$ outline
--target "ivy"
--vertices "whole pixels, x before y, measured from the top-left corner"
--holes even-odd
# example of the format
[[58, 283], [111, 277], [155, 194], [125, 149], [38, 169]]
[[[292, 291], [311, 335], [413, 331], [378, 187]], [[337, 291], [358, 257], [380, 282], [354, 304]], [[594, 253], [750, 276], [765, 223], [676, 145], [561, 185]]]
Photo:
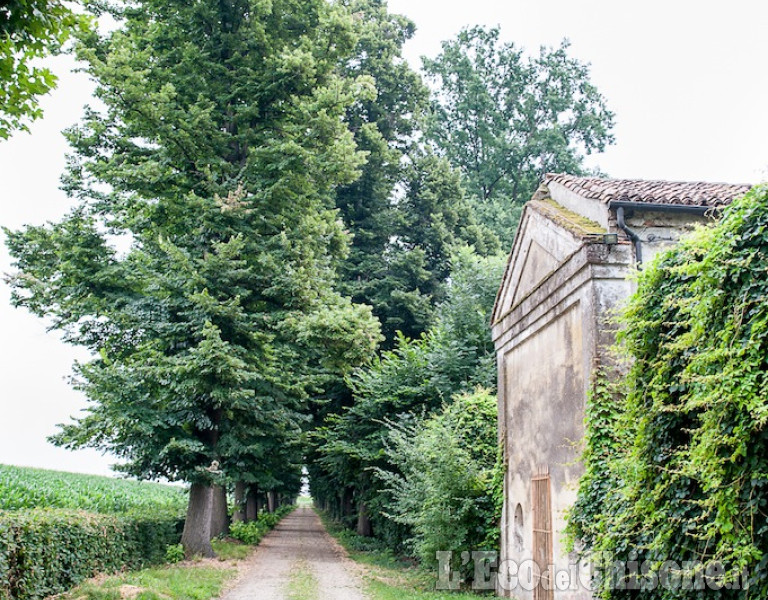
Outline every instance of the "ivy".
[[[680, 577], [703, 578], [704, 586], [658, 586], [642, 591], [642, 598], [756, 598], [768, 596], [768, 465], [766, 421], [768, 417], [768, 186], [759, 186], [730, 206], [716, 225], [698, 230], [673, 249], [661, 255], [639, 276], [638, 287], [623, 316], [619, 345], [631, 364], [622, 376], [603, 368], [597, 372], [586, 418], [585, 474], [581, 480], [578, 500], [570, 516], [570, 533], [595, 559], [646, 563], [657, 575], [664, 560], [678, 563]], [[638, 598], [632, 578], [618, 581], [604, 576], [598, 583], [601, 598]], [[704, 572], [694, 565], [722, 564], [721, 572]]]

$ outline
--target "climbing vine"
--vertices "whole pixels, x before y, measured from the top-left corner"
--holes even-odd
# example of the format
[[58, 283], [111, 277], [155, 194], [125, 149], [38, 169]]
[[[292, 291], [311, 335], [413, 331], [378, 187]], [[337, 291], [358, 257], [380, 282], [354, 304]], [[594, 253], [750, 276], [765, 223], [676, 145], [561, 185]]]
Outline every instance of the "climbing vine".
[[[599, 595], [604, 598], [655, 598], [763, 598], [768, 596], [768, 416], [768, 186], [761, 186], [733, 203], [714, 227], [702, 228], [653, 262], [639, 277], [638, 287], [623, 316], [619, 343], [632, 364], [621, 378], [605, 371], [598, 372], [587, 415], [586, 472], [580, 484], [578, 501], [570, 516], [570, 533], [588, 550], [596, 567]], [[600, 569], [605, 565], [626, 565], [620, 569]]]

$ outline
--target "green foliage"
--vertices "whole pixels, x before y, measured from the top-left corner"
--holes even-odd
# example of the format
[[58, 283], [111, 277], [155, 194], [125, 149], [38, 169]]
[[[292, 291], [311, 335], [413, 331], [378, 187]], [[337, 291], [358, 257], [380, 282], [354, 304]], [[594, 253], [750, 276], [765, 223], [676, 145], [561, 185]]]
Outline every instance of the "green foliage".
[[[473, 393], [458, 396], [441, 411], [423, 421], [412, 424], [389, 423], [390, 438], [385, 452], [394, 470], [377, 469], [377, 474], [393, 497], [388, 509], [390, 518], [409, 526], [413, 533], [410, 542], [422, 565], [436, 567], [436, 551], [452, 551], [458, 565], [461, 553], [479, 550], [497, 550], [498, 531], [501, 513], [497, 501], [501, 480], [496, 475], [498, 464], [497, 404], [495, 395], [479, 388]], [[468, 574], [474, 567], [467, 564]]]
[[106, 477], [70, 473], [5, 465], [0, 465], [0, 510], [16, 510], [36, 508], [60, 508], [84, 510], [90, 512], [115, 514], [130, 513], [183, 515], [187, 500], [187, 492], [179, 488], [155, 483], [122, 480]]
[[0, 597], [27, 600], [42, 598], [62, 592], [97, 573], [112, 572], [126, 568], [135, 568], [164, 561], [168, 545], [178, 543], [180, 519], [167, 516], [121, 516], [101, 515], [57, 509], [34, 509], [24, 511], [0, 512]]
[[[571, 517], [572, 532], [594, 554], [610, 561], [632, 559], [659, 567], [663, 560], [721, 562], [725, 571], [720, 575], [703, 575], [708, 585], [725, 584], [725, 589], [646, 591], [644, 598], [756, 598], [768, 595], [768, 460], [765, 455], [768, 408], [768, 188], [760, 185], [726, 209], [718, 225], [701, 229], [644, 269], [623, 320], [621, 340], [632, 362], [628, 374], [615, 391], [600, 382], [592, 399], [587, 424], [586, 474], [581, 484], [578, 504]], [[600, 594], [605, 598], [635, 598], [636, 591], [611, 589], [605, 581]], [[745, 589], [744, 572], [749, 576], [749, 589]]]
[[463, 171], [470, 192], [475, 199], [479, 218], [499, 236], [505, 247], [511, 247], [520, 206], [530, 199], [545, 172], [560, 171], [577, 174], [583, 172], [583, 152], [602, 151], [612, 140], [613, 114], [607, 110], [604, 100], [589, 79], [588, 67], [568, 56], [568, 45], [565, 41], [557, 48], [542, 48], [538, 56], [528, 57], [511, 43], [501, 43], [499, 28], [464, 28], [455, 40], [444, 42], [441, 54], [434, 59], [424, 59], [424, 70], [436, 88], [428, 136], [451, 163]]
[[359, 148], [369, 153], [358, 180], [337, 190], [336, 204], [353, 238], [349, 256], [340, 264], [341, 290], [356, 301], [370, 305], [381, 322], [385, 339], [383, 347], [389, 350], [395, 345], [398, 331], [412, 339], [424, 333], [433, 322], [435, 307], [445, 300], [445, 284], [451, 244], [473, 244], [481, 255], [493, 253], [498, 244], [494, 235], [476, 225], [456, 171], [445, 161], [437, 159], [425, 151], [420, 140], [428, 105], [428, 90], [417, 73], [411, 69], [402, 56], [403, 44], [412, 37], [416, 27], [406, 17], [389, 13], [384, 0], [344, 0], [343, 4], [353, 16], [357, 40], [352, 59], [341, 64], [341, 71], [349, 78], [369, 77], [375, 80], [377, 95], [355, 103], [347, 111], [347, 121]]
[[86, 32], [89, 22], [83, 16], [75, 14], [67, 2], [60, 0], [7, 0], [0, 4], [0, 139], [6, 139], [15, 130], [28, 130], [27, 123], [43, 115], [38, 103], [39, 97], [49, 92], [55, 86], [56, 78], [50, 70], [35, 64], [35, 60], [58, 51], [74, 32]]
[[264, 525], [258, 521], [246, 522], [235, 522], [230, 525], [229, 536], [242, 542], [249, 545], [257, 545], [268, 531]]
[[368, 506], [376, 535], [398, 551], [408, 534], [404, 526], [385, 518], [382, 514], [389, 511], [390, 494], [381, 492], [370, 468], [389, 468], [391, 464], [385, 452], [385, 443], [388, 436], [387, 421], [408, 421], [440, 410], [456, 393], [472, 391], [478, 385], [491, 389], [496, 381], [494, 351], [488, 327], [491, 311], [504, 263], [501, 257], [481, 258], [465, 247], [453, 255], [453, 267], [447, 300], [439, 309], [440, 319], [433, 329], [419, 339], [409, 340], [401, 337], [395, 349], [384, 353], [368, 367], [358, 369], [348, 378], [355, 397], [355, 403], [340, 414], [329, 416], [322, 427], [313, 432], [310, 442], [314, 448], [309, 463], [313, 497], [336, 518], [354, 518], [349, 506], [353, 504], [356, 510], [361, 502]]
[[183, 561], [185, 558], [185, 552], [182, 544], [171, 544], [166, 547], [165, 562], [173, 564]]
[[287, 505], [278, 508], [274, 513], [262, 512], [255, 521], [247, 522], [235, 522], [230, 525], [229, 536], [242, 542], [249, 545], [258, 545], [263, 537], [281, 521], [285, 516], [296, 508], [294, 505]]
[[237, 570], [217, 567], [194, 565], [182, 565], [173, 567], [144, 569], [84, 583], [61, 597], [65, 600], [120, 600], [125, 597], [121, 592], [122, 586], [129, 586], [137, 592], [136, 600], [209, 600], [219, 597], [224, 589], [225, 582], [237, 575]]

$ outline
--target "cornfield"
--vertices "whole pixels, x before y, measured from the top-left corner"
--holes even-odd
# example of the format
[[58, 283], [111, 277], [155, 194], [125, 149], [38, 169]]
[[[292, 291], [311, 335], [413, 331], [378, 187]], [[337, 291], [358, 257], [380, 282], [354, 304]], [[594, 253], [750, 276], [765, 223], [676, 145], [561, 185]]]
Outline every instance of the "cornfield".
[[0, 510], [17, 510], [39, 508], [61, 508], [108, 514], [145, 513], [183, 514], [187, 501], [187, 494], [185, 490], [163, 484], [116, 479], [104, 477], [5, 465], [0, 464]]

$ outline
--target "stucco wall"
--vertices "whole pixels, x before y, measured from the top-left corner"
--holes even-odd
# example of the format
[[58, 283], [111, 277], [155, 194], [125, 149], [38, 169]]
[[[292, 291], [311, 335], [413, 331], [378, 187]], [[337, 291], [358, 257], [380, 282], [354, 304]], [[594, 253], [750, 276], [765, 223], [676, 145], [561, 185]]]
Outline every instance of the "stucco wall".
[[[565, 511], [575, 502], [578, 480], [582, 472], [580, 461], [585, 402], [593, 365], [613, 337], [613, 322], [607, 317], [630, 290], [627, 274], [632, 260], [631, 247], [628, 243], [609, 245], [581, 240], [552, 221], [535, 219], [536, 228], [528, 227], [516, 244], [519, 249], [528, 248], [540, 239], [563, 240], [552, 252], [564, 257], [556, 269], [548, 273], [527, 273], [515, 260], [523, 260], [523, 253], [512, 257], [509, 269], [516, 274], [504, 284], [515, 287], [521, 279], [541, 280], [530, 292], [499, 317], [493, 328], [499, 371], [499, 425], [507, 462], [502, 530], [502, 565], [498, 591], [507, 596], [527, 600], [533, 598], [533, 592], [519, 580], [517, 586], [504, 578], [505, 568], [530, 559], [533, 546], [531, 480], [535, 473], [548, 469], [551, 483], [551, 513], [553, 521], [553, 564], [556, 572], [563, 571], [573, 580], [570, 587], [555, 593], [557, 600], [583, 600], [590, 597], [589, 591], [578, 585], [578, 569], [564, 548]], [[515, 512], [519, 504], [522, 512], [522, 549], [516, 547]], [[558, 229], [557, 235], [547, 230]]]
[[[642, 241], [642, 258], [644, 263], [650, 262], [658, 253], [675, 245], [683, 235], [691, 232], [699, 225], [703, 225], [712, 222], [713, 216], [698, 215], [687, 213], [679, 213], [636, 210], [627, 214], [625, 223], [636, 232]], [[624, 235], [615, 223], [615, 213], [611, 212], [610, 215], [613, 220], [612, 228], [620, 235]]]
[[[511, 347], [503, 356], [505, 388], [508, 409], [506, 421], [507, 433], [506, 454], [511, 467], [507, 472], [506, 501], [513, 528], [518, 503], [522, 508], [522, 549], [516, 548], [515, 539], [510, 539], [506, 557], [519, 564], [531, 558], [532, 534], [531, 478], [538, 472], [548, 470], [550, 475], [554, 537], [553, 555], [556, 568], [567, 568], [567, 557], [560, 534], [565, 526], [563, 508], [574, 502], [575, 485], [582, 471], [578, 461], [580, 452], [578, 444], [583, 432], [583, 399], [586, 376], [582, 359], [584, 352], [585, 305], [580, 299], [545, 325], [542, 329], [519, 345]], [[511, 590], [520, 599], [532, 597], [532, 593], [523, 589]]]

